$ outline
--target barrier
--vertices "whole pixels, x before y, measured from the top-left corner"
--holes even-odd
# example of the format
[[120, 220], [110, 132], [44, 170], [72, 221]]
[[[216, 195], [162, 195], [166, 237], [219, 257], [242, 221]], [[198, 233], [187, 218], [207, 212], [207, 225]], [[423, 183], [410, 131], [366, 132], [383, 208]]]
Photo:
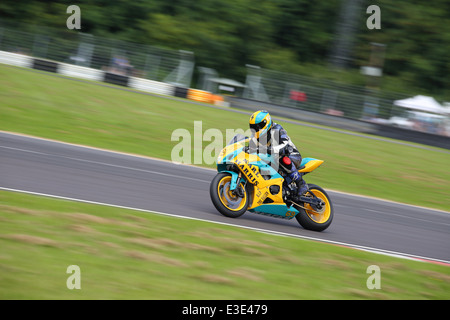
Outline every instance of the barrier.
[[173, 84], [131, 76], [124, 75], [72, 64], [56, 62], [51, 60], [39, 59], [22, 54], [0, 51], [0, 63], [50, 72], [58, 73], [66, 76], [83, 79], [104, 82], [128, 87], [142, 91], [155, 94], [185, 98], [200, 102], [211, 103], [218, 105], [224, 105], [224, 99], [219, 95], [215, 95], [207, 91], [183, 87], [177, 87]]
[[32, 68], [35, 69], [49, 72], [58, 73], [58, 63], [52, 61], [39, 59], [33, 59], [33, 61]]
[[33, 63], [33, 58], [29, 56], [17, 53], [13, 53], [4, 51], [0, 51], [0, 63], [16, 66], [28, 68], [31, 68]]
[[104, 72], [104, 77], [103, 81], [107, 83], [124, 86], [128, 86], [128, 76], [108, 72]]
[[60, 63], [59, 66], [58, 73], [68, 76], [78, 78], [97, 81], [103, 81], [104, 73], [103, 71], [91, 68], [84, 67], [65, 63]]
[[412, 142], [446, 149], [450, 151], [450, 137], [405, 129], [353, 119], [322, 113], [307, 111], [269, 103], [247, 99], [234, 97], [228, 97], [227, 100], [233, 108], [246, 110], [252, 112], [262, 109], [269, 111], [272, 115], [319, 125], [331, 128], [337, 128], [353, 132], [356, 132], [393, 139]]
[[210, 92], [202, 90], [195, 89], [189, 88], [187, 94], [187, 98], [191, 100], [198, 101], [198, 102], [211, 103], [217, 105], [223, 105], [224, 100], [222, 96], [213, 94]]
[[130, 77], [128, 83], [129, 87], [135, 88], [135, 89], [147, 92], [152, 93], [163, 95], [169, 95], [169, 96], [174, 94], [174, 85], [168, 84], [169, 83], [160, 82], [152, 80], [144, 79], [145, 78]]
[[173, 95], [177, 97], [183, 98], [187, 98], [188, 90], [189, 90], [188, 88], [180, 87], [175, 87]]
[[187, 98], [195, 101], [204, 102], [208, 103], [212, 101], [212, 95], [210, 92], [196, 89], [189, 89], [187, 93]]

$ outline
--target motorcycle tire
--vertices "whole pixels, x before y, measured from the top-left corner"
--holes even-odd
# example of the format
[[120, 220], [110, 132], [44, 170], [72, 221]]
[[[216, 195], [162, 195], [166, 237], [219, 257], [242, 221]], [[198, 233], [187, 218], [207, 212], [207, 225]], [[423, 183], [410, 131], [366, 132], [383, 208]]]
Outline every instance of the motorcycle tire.
[[299, 203], [307, 209], [296, 206], [299, 212], [296, 216], [297, 220], [302, 227], [308, 230], [317, 231], [322, 231], [326, 229], [330, 226], [333, 219], [334, 213], [333, 206], [331, 201], [327, 193], [320, 187], [316, 185], [312, 184], [308, 184], [309, 192], [314, 193], [315, 196], [319, 198], [325, 203], [324, 207], [317, 211], [308, 203]]
[[246, 212], [249, 204], [249, 194], [247, 189], [243, 185], [241, 181], [240, 186], [242, 188], [244, 197], [239, 197], [229, 189], [230, 184], [231, 180], [231, 174], [224, 172], [223, 173], [219, 173], [215, 176], [210, 185], [210, 195], [212, 202], [217, 210], [223, 215], [227, 217], [236, 218], [240, 216]]

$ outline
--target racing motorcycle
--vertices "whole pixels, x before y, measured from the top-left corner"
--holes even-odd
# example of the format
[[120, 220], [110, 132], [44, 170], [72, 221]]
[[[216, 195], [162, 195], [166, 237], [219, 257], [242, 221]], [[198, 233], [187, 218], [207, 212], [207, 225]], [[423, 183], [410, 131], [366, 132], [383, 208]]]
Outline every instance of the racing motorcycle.
[[[213, 179], [210, 185], [210, 197], [216, 209], [224, 216], [234, 218], [241, 217], [246, 211], [286, 219], [296, 219], [303, 228], [315, 231], [322, 231], [329, 227], [333, 218], [333, 207], [330, 198], [322, 188], [313, 184], [308, 184], [309, 191], [298, 198], [296, 184], [290, 180], [284, 165], [289, 164], [289, 158], [285, 156], [276, 159], [272, 155], [252, 152], [248, 145], [250, 138], [237, 134], [220, 153], [217, 160], [217, 169], [218, 173]], [[311, 158], [303, 158], [298, 172], [303, 175], [310, 173], [322, 164], [323, 160]]]

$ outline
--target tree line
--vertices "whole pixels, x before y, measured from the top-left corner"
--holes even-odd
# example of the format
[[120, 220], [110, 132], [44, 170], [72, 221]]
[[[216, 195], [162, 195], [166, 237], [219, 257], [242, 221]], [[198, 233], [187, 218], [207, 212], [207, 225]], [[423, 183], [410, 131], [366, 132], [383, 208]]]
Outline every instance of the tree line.
[[[385, 45], [385, 55], [382, 81], [380, 85], [382, 89], [408, 91], [412, 93], [434, 95], [450, 101], [450, 25], [448, 17], [450, 10], [450, 0], [398, 0], [394, 1], [342, 0], [313, 1], [305, 0], [158, 0], [110, 1], [104, 0], [50, 1], [22, 0], [18, 3], [12, 0], [1, 0], [0, 5], [0, 17], [24, 29], [39, 26], [54, 28], [66, 28], [66, 8], [73, 3], [81, 8], [81, 31], [95, 35], [168, 48], [194, 51], [196, 65], [216, 69], [220, 75], [242, 81], [246, 73], [245, 65], [249, 64], [280, 71], [301, 74], [319, 78], [326, 78], [346, 83], [364, 85], [367, 81], [359, 72], [360, 67], [368, 64], [371, 51], [370, 43], [376, 42]], [[354, 18], [353, 44], [350, 53], [351, 63], [344, 70], [332, 68], [329, 59], [338, 26], [346, 18], [342, 14], [343, 5], [352, 1], [360, 6]], [[365, 9], [370, 5], [378, 5], [381, 10], [381, 29], [369, 30], [366, 25], [367, 14]]]

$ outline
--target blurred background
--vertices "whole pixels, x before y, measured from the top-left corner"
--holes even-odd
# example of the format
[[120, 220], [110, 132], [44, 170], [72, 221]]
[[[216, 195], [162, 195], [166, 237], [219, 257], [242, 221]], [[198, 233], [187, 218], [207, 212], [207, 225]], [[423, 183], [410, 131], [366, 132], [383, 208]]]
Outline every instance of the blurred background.
[[[0, 299], [26, 298], [213, 299], [403, 299], [450, 299], [449, 215], [441, 212], [353, 198], [333, 193], [337, 218], [325, 239], [419, 257], [430, 257], [445, 265], [422, 263], [335, 246], [277, 236], [236, 229], [188, 219], [183, 220], [123, 209], [131, 207], [205, 217], [218, 214], [207, 198], [209, 170], [198, 179], [174, 182], [184, 169], [154, 162], [127, 162], [124, 155], [100, 157], [97, 151], [82, 153], [65, 146], [60, 149], [48, 142], [33, 143], [28, 138], [11, 136], [4, 131], [169, 160], [177, 142], [171, 137], [179, 127], [198, 138], [195, 121], [201, 120], [202, 143], [189, 150], [189, 159], [214, 144], [205, 135], [210, 128], [228, 129], [247, 126], [249, 110], [265, 108], [277, 117], [284, 116], [282, 123], [304, 155], [326, 160], [326, 164], [312, 181], [331, 190], [337, 190], [450, 211], [450, 105], [450, 0], [138, 0], [72, 0], [68, 1], [0, 0], [0, 124], [3, 146], [0, 159], [0, 186], [124, 206], [117, 208], [50, 199], [6, 191], [0, 192]], [[76, 264], [82, 269], [82, 290], [66, 289], [67, 266]], [[381, 266], [383, 290], [368, 290], [366, 269], [373, 265]], [[181, 97], [245, 109], [242, 114], [215, 107], [194, 106], [189, 100], [162, 99], [160, 95]], [[67, 7], [77, 5], [81, 11], [81, 29], [67, 29]], [[367, 28], [368, 6], [377, 5], [381, 11], [380, 29]], [[379, 135], [422, 143], [418, 145], [379, 138]], [[263, 217], [255, 224], [258, 228], [277, 219]], [[274, 230], [292, 230], [276, 220]], [[286, 118], [325, 125], [318, 128]], [[337, 127], [365, 133], [361, 135], [333, 129]], [[115, 90], [102, 82], [126, 86]], [[3, 64], [36, 69], [15, 68]]]
[[[450, 137], [450, 22], [448, 16], [450, 0], [421, 1], [401, 0], [392, 1], [334, 0], [315, 2], [304, 0], [262, 0], [257, 2], [249, 0], [173, 0], [102, 1], [98, 0], [60, 1], [9, 0], [2, 0], [0, 4], [0, 50], [19, 53], [135, 77], [145, 78], [237, 97], [244, 99], [395, 126]], [[66, 12], [68, 5], [78, 5], [81, 10], [81, 30], [70, 30], [65, 26], [70, 14]], [[378, 5], [381, 10], [381, 28], [369, 30], [365, 24], [371, 14], [365, 13], [368, 5]]]

